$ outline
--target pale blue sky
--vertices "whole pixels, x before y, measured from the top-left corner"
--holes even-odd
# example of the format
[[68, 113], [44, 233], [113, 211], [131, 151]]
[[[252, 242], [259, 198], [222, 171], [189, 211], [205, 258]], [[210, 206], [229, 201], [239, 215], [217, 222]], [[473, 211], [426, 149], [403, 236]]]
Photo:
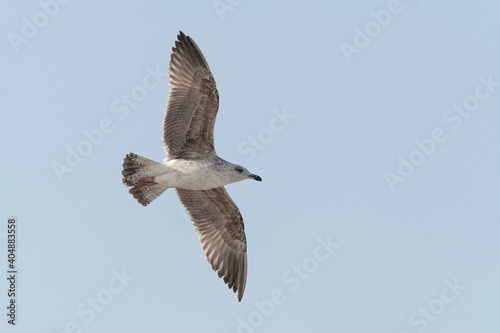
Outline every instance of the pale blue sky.
[[[55, 0], [5, 2], [0, 21], [2, 60], [0, 79], [3, 109], [0, 134], [3, 143], [0, 240], [2, 274], [6, 273], [6, 229], [8, 216], [18, 218], [18, 315], [16, 329], [6, 323], [7, 281], [0, 283], [1, 332], [337, 332], [341, 333], [498, 332], [500, 328], [500, 257], [500, 75], [499, 4], [495, 2], [383, 1], [133, 1], [73, 1], [55, 6]], [[192, 37], [203, 51], [217, 83], [220, 99], [215, 137], [218, 154], [262, 176], [263, 182], [240, 182], [227, 187], [245, 219], [249, 261], [247, 286], [241, 304], [211, 269], [198, 245], [198, 238], [172, 189], [146, 208], [139, 205], [121, 183], [121, 162], [129, 151], [160, 161], [164, 158], [161, 142], [163, 117], [168, 94], [167, 69], [172, 47], [179, 29]]]

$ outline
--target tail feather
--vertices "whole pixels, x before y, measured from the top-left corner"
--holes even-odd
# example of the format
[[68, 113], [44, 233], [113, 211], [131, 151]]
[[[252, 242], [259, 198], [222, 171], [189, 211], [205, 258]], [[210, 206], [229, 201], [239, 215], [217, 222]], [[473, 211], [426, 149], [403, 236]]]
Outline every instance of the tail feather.
[[160, 165], [160, 163], [143, 157], [132, 153], [127, 154], [124, 160], [122, 173], [123, 177], [122, 182], [127, 186], [133, 186], [140, 180], [144, 177], [152, 176], [154, 167]]
[[148, 186], [138, 185], [132, 187], [129, 191], [133, 196], [141, 205], [146, 206], [154, 200], [164, 192], [165, 192], [167, 188], [158, 185]]
[[161, 168], [162, 164], [132, 153], [126, 155], [123, 163], [122, 180], [123, 184], [129, 187], [133, 187], [129, 191], [138, 202], [144, 206], [146, 206], [150, 203], [165, 191], [168, 188], [155, 183], [155, 176], [161, 174]]

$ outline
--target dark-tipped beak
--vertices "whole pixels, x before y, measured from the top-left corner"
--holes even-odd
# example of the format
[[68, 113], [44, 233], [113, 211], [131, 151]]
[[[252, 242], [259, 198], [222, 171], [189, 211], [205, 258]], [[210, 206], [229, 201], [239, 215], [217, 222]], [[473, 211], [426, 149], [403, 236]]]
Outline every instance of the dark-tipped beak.
[[257, 175], [252, 174], [248, 176], [251, 178], [252, 178], [257, 181], [262, 181], [262, 178], [261, 177]]

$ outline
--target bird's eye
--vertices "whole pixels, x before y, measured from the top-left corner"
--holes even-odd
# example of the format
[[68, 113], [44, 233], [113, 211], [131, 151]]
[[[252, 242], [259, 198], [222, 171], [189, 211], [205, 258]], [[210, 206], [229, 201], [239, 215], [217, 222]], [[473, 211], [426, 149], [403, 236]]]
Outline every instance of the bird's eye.
[[235, 169], [240, 173], [244, 172], [243, 171], [243, 170], [244, 169], [240, 168]]

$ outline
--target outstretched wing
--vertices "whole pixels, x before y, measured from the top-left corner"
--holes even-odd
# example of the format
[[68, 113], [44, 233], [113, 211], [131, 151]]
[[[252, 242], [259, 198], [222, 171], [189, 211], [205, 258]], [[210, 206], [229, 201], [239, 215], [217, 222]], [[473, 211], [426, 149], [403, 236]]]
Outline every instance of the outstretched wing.
[[218, 272], [219, 278], [223, 277], [224, 281], [234, 292], [238, 291], [238, 300], [241, 301], [245, 289], [247, 272], [247, 247], [243, 220], [239, 210], [228, 194], [224, 187], [207, 190], [195, 190], [175, 189], [181, 202], [186, 209], [199, 235], [199, 240], [203, 251], [214, 271]]
[[163, 139], [163, 147], [169, 158], [199, 159], [215, 154], [213, 131], [219, 103], [219, 98], [215, 82], [203, 54], [193, 40], [180, 31], [171, 56], [169, 71], [169, 85], [170, 89], [164, 122]]

